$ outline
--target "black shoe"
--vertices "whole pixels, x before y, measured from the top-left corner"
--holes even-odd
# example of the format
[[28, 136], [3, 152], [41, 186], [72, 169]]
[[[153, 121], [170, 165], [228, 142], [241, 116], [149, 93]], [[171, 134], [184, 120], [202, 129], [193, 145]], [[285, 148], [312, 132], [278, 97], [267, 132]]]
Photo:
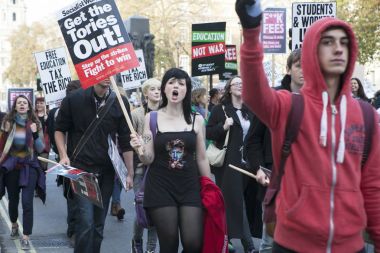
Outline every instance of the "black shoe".
[[125, 209], [124, 208], [120, 208], [117, 213], [117, 215], [116, 215], [119, 221], [124, 219], [125, 211]]

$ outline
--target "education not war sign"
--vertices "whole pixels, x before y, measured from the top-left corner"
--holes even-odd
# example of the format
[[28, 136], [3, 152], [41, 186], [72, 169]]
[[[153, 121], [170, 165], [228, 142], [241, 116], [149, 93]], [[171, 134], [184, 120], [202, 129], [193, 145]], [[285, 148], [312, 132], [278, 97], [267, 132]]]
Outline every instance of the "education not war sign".
[[225, 58], [225, 38], [226, 22], [219, 22], [215, 23], [192, 24], [192, 76], [197, 76], [214, 74], [223, 72], [224, 68]]
[[40, 85], [45, 95], [45, 100], [47, 105], [54, 104], [61, 101], [65, 97], [67, 84], [71, 81], [71, 76], [66, 56], [65, 47], [60, 48], [52, 49], [46, 51], [35, 53], [35, 57], [41, 81]]
[[219, 79], [222, 80], [227, 80], [231, 78], [232, 76], [237, 75], [238, 72], [237, 67], [237, 54], [236, 45], [226, 45], [225, 58], [225, 65], [223, 73], [220, 73], [219, 75]]
[[137, 68], [134, 68], [127, 71], [121, 72], [121, 79], [123, 86], [124, 89], [128, 90], [137, 88], [141, 86], [143, 81], [147, 80], [147, 75], [144, 57], [143, 52], [143, 50], [136, 50], [135, 52], [138, 59], [139, 65]]
[[311, 24], [320, 19], [326, 17], [336, 17], [336, 2], [315, 2], [301, 3], [297, 2], [292, 4], [292, 50], [302, 47], [302, 43], [307, 29]]
[[264, 53], [286, 53], [286, 8], [268, 8], [263, 12], [261, 37]]
[[117, 8], [113, 0], [80, 0], [61, 10], [58, 14], [58, 22], [79, 78], [83, 87], [86, 88], [118, 73], [138, 66], [138, 61], [131, 42], [129, 38]]

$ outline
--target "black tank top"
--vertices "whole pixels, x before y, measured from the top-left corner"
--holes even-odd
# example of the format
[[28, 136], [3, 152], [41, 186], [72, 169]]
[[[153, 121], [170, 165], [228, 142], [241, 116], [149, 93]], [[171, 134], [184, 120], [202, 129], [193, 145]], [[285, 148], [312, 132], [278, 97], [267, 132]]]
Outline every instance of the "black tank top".
[[[173, 203], [173, 201], [178, 205], [185, 203], [194, 203], [194, 205], [200, 205], [198, 169], [195, 158], [196, 150], [196, 134], [194, 130], [194, 123], [195, 119], [194, 117], [191, 131], [175, 132], [161, 132], [157, 124], [157, 133], [154, 142], [154, 149], [155, 157], [153, 162], [150, 167], [146, 180], [144, 202], [144, 206], [159, 206], [163, 204]], [[169, 197], [170, 199], [164, 199]]]

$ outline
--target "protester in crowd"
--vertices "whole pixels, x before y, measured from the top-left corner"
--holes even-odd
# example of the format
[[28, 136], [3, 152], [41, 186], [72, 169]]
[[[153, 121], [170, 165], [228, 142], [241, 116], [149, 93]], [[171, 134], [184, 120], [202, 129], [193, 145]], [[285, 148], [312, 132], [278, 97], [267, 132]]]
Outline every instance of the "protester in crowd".
[[352, 96], [355, 98], [360, 99], [364, 101], [369, 102], [370, 101], [366, 95], [362, 84], [360, 80], [358, 78], [354, 77], [352, 78], [351, 79], [351, 88]]
[[0, 124], [2, 122], [4, 117], [6, 114], [5, 112], [0, 111]]
[[19, 229], [17, 221], [18, 215], [19, 196], [21, 190], [23, 213], [23, 234], [21, 240], [21, 248], [24, 250], [30, 250], [30, 244], [29, 237], [32, 233], [33, 223], [33, 196], [36, 188], [39, 197], [45, 202], [46, 194], [45, 175], [41, 169], [37, 157], [44, 149], [44, 142], [42, 126], [34, 112], [33, 106], [26, 96], [21, 95], [16, 98], [13, 104], [10, 112], [4, 117], [1, 129], [1, 145], [0, 149], [2, 152], [0, 159], [1, 168], [0, 171], [0, 200], [5, 192], [4, 186], [7, 189], [9, 203], [8, 207], [10, 219], [12, 224], [11, 233], [11, 238], [16, 240], [19, 236]]
[[[145, 102], [142, 107], [137, 108], [132, 111], [132, 122], [135, 129], [138, 134], [142, 136], [144, 128], [145, 115], [151, 111], [157, 111], [160, 103], [161, 97], [161, 85], [160, 81], [154, 78], [150, 78], [143, 83], [142, 88], [142, 92], [145, 99], [144, 100]], [[133, 236], [131, 245], [132, 247], [132, 253], [143, 253], [143, 234], [144, 228], [140, 226], [135, 217], [134, 222]], [[137, 154], [134, 154], [134, 166], [135, 170], [134, 177], [134, 192], [136, 193], [140, 188], [143, 177], [146, 171], [146, 167], [139, 159]], [[157, 239], [157, 235], [156, 231], [154, 227], [148, 228], [146, 248], [146, 253], [152, 253], [155, 251]]]
[[200, 115], [191, 112], [191, 80], [187, 73], [177, 68], [171, 68], [164, 74], [161, 85], [162, 104], [157, 113], [157, 134], [153, 142], [150, 127], [150, 112], [145, 118], [143, 137], [131, 134], [131, 145], [136, 150], [141, 147], [145, 150], [138, 158], [146, 165], [151, 164], [147, 175], [145, 187], [144, 205], [157, 231], [161, 252], [178, 252], [179, 231], [184, 252], [201, 252], [203, 237], [203, 216], [200, 189], [199, 175], [210, 177], [209, 165], [205, 153], [205, 143], [203, 119]]
[[[228, 167], [229, 163], [241, 168], [245, 168], [245, 163], [243, 159], [243, 147], [246, 136], [250, 134], [253, 129], [253, 115], [243, 103], [242, 98], [242, 80], [238, 75], [229, 79], [225, 86], [225, 90], [220, 104], [214, 107], [206, 128], [206, 135], [207, 139], [216, 142], [216, 146], [220, 148], [224, 145], [225, 139], [229, 129], [229, 137], [227, 147], [227, 152], [223, 166], [219, 168], [212, 166], [212, 171], [215, 176], [216, 184], [221, 188], [225, 201], [227, 220], [228, 233], [229, 239], [237, 238], [241, 239], [245, 252], [253, 252], [255, 249], [250, 231], [245, 209], [244, 196], [244, 192], [246, 184], [246, 178], [240, 173]], [[229, 243], [230, 251], [233, 251], [233, 244]]]
[[[75, 217], [76, 207], [75, 203], [73, 199], [73, 193], [71, 189], [70, 180], [62, 176], [57, 176], [57, 186], [63, 185], [63, 196], [65, 197], [67, 206], [67, 227], [66, 234], [70, 241], [70, 246], [74, 247], [75, 243], [75, 231], [76, 221]], [[48, 117], [46, 122], [47, 130], [49, 135], [50, 145], [53, 151], [57, 154], [59, 153], [56, 145], [54, 136], [55, 130], [55, 123], [59, 110], [59, 106], [49, 110]], [[77, 89], [81, 87], [80, 80], [72, 80], [67, 84], [66, 91], [66, 96], [68, 96], [72, 93]], [[56, 161], [59, 162], [59, 156], [56, 156]]]
[[[79, 89], [69, 96], [65, 97], [62, 102], [55, 125], [55, 138], [60, 158], [60, 163], [73, 166], [95, 174], [97, 177], [102, 199], [104, 209], [93, 204], [89, 200], [74, 193], [74, 201], [77, 207], [76, 216], [77, 225], [75, 228], [75, 242], [74, 253], [96, 253], [100, 251], [106, 214], [109, 207], [109, 203], [113, 188], [115, 173], [112, 163], [108, 155], [108, 134], [112, 137], [118, 134], [118, 142], [127, 168], [133, 168], [133, 153], [129, 144], [130, 138], [129, 139], [130, 132], [119, 104], [115, 98], [115, 94], [110, 88], [110, 80], [106, 79], [95, 85], [86, 89]], [[92, 121], [105, 115], [99, 123], [94, 132], [86, 142], [82, 143], [83, 147], [80, 152], [73, 155], [74, 151], [81, 141], [81, 137], [88, 134], [88, 127]], [[131, 188], [133, 184], [133, 169], [129, 169], [127, 179], [127, 187]], [[123, 98], [124, 103], [129, 113], [129, 105], [125, 98]], [[65, 133], [68, 133], [67, 140], [67, 152], [65, 146]], [[108, 109], [108, 111], [102, 111]]]
[[[38, 97], [36, 98], [35, 107], [35, 112], [41, 124], [44, 136], [44, 141], [45, 147], [44, 151], [39, 155], [42, 157], [47, 158], [49, 157], [50, 147], [50, 143], [47, 126], [47, 119], [48, 117], [46, 105], [44, 97]], [[41, 162], [40, 160], [41, 167], [43, 171], [47, 171], [47, 165], [49, 165], [45, 162]]]
[[208, 98], [207, 97], [207, 90], [203, 87], [199, 87], [192, 90], [191, 94], [192, 110], [200, 114], [206, 119], [207, 117], [206, 112], [207, 114], [207, 110], [206, 110]]
[[211, 90], [210, 88], [209, 95], [209, 101], [208, 110], [210, 113], [212, 109], [215, 105], [219, 104], [220, 97], [220, 93], [218, 89], [214, 88], [212, 88]]
[[[258, 117], [254, 117], [253, 123], [254, 129], [252, 135], [248, 136], [245, 148], [245, 156], [251, 170], [256, 175], [257, 179], [250, 179], [245, 194], [245, 201], [247, 204], [247, 213], [249, 224], [250, 222], [251, 234], [255, 237], [261, 237], [262, 239], [260, 243], [260, 253], [268, 253], [272, 252], [273, 238], [267, 234], [265, 223], [262, 222], [262, 207], [264, 210], [263, 202], [269, 180], [269, 175], [263, 171], [260, 167], [261, 166], [271, 171], [273, 166], [271, 139], [270, 131]], [[304, 82], [303, 73], [301, 67], [301, 49], [296, 49], [292, 51], [287, 60], [286, 69], [287, 73], [282, 80], [278, 89], [282, 90], [286, 90], [290, 92], [298, 93]]]
[[380, 90], [376, 91], [378, 92], [375, 92], [372, 104], [376, 109], [379, 109], [380, 107]]
[[[122, 185], [118, 177], [116, 175], [115, 177], [114, 187], [113, 190], [111, 200], [111, 208], [110, 212], [112, 216], [116, 216], [119, 221], [124, 220], [125, 210], [121, 205], [121, 198]], [[126, 98], [127, 96], [125, 91], [122, 86], [118, 86], [119, 91], [121, 95], [122, 96]], [[122, 155], [118, 143], [117, 144], [121, 157]]]
[[[273, 252], [365, 252], [362, 232], [366, 228], [375, 243], [375, 251], [380, 251], [380, 208], [379, 204], [380, 194], [380, 141], [380, 130], [377, 124], [378, 116], [374, 111], [373, 133], [369, 138], [372, 144], [362, 168], [365, 131], [363, 115], [359, 102], [351, 96], [350, 81], [358, 51], [356, 39], [350, 26], [343, 21], [333, 18], [324, 18], [315, 22], [309, 27], [302, 44], [302, 66], [305, 82], [300, 92], [304, 100], [304, 111], [297, 137], [292, 144], [290, 153], [285, 165], [280, 188], [276, 198], [276, 225], [274, 235]], [[254, 112], [271, 130], [273, 142], [272, 148], [275, 170], [279, 166], [282, 146], [285, 136], [286, 121], [291, 108], [292, 94], [286, 91], [277, 91], [270, 89], [262, 66], [263, 51], [260, 41], [260, 31], [261, 13], [259, 1], [249, 1], [237, 0], [236, 9], [243, 27], [244, 43], [241, 48], [241, 71], [243, 79], [243, 99]]]

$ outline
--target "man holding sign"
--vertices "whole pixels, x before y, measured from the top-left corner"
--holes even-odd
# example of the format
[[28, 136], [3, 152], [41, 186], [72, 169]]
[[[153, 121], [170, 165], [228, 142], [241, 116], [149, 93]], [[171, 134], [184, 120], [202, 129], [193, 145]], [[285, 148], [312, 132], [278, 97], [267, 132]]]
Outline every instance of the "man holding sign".
[[[123, 115], [121, 108], [115, 98], [115, 94], [111, 91], [109, 78], [85, 90], [81, 88], [63, 99], [55, 125], [55, 137], [56, 143], [59, 153], [61, 164], [71, 165], [77, 168], [93, 173], [97, 176], [103, 202], [103, 208], [96, 206], [87, 199], [81, 197], [75, 194], [74, 199], [78, 208], [77, 217], [78, 222], [75, 233], [76, 239], [74, 252], [81, 253], [95, 253], [100, 251], [106, 214], [108, 209], [109, 203], [113, 188], [115, 173], [112, 163], [108, 155], [108, 135], [114, 137], [117, 133], [119, 141], [119, 145], [123, 154], [124, 161], [128, 169], [127, 187], [132, 189], [133, 181], [133, 153], [129, 143], [130, 141], [130, 132]], [[68, 133], [67, 144], [67, 152], [64, 143], [66, 133]], [[124, 98], [124, 103], [129, 113], [129, 103]]]

